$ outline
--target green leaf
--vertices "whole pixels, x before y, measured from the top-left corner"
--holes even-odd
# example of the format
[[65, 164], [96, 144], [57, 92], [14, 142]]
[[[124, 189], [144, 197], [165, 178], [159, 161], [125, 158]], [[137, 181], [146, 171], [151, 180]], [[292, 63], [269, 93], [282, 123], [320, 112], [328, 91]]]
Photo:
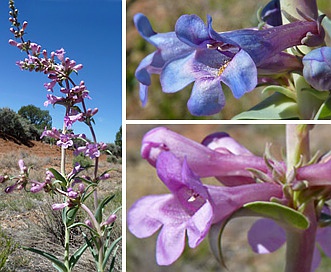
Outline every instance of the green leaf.
[[[97, 186], [97, 184], [96, 183], [92, 183], [88, 185], [85, 189], [84, 193], [82, 194], [81, 201], [84, 202], [85, 202], [85, 200], [89, 198], [89, 197], [95, 190]], [[92, 187], [96, 187], [94, 188], [90, 191], [87, 191]]]
[[278, 93], [274, 93], [274, 94], [270, 96], [249, 110], [241, 113], [232, 118], [235, 120], [246, 119], [260, 120], [271, 119], [277, 120], [280, 119], [298, 119], [299, 117], [298, 107], [295, 101], [282, 94]]
[[84, 227], [90, 230], [95, 236], [99, 236], [99, 234], [95, 231], [97, 230], [95, 230], [84, 223], [80, 222], [76, 222], [78, 223], [75, 223], [69, 226], [68, 229], [75, 227], [80, 226]]
[[68, 209], [68, 208], [62, 210], [62, 219], [66, 226], [69, 226], [73, 224], [76, 217], [77, 212], [79, 208], [80, 207], [77, 206], [73, 207]]
[[101, 223], [102, 219], [102, 212], [104, 207], [109, 203], [111, 199], [115, 197], [115, 195], [111, 195], [107, 197], [102, 200], [99, 205], [95, 213], [95, 217], [98, 223]]
[[70, 257], [69, 262], [69, 266], [71, 270], [75, 265], [79, 259], [85, 251], [87, 249], [88, 245], [86, 242], [85, 244], [84, 244]]
[[[104, 259], [102, 265], [103, 269], [105, 269], [109, 258], [111, 253], [114, 251], [113, 255], [113, 259], [111, 263], [109, 271], [111, 271], [114, 264], [114, 262], [116, 254], [118, 247], [117, 245], [122, 238], [123, 237], [120, 237], [113, 241], [113, 242], [107, 249], [105, 253]], [[115, 247], [116, 245], [116, 249]]]
[[331, 117], [331, 96], [329, 96], [327, 100], [322, 104], [314, 118], [316, 120], [326, 119], [330, 119]]
[[68, 270], [64, 264], [64, 263], [60, 261], [57, 257], [49, 253], [45, 252], [44, 251], [33, 248], [27, 247], [21, 247], [25, 250], [27, 250], [38, 254], [46, 258], [51, 261], [53, 265], [58, 271], [63, 272], [68, 272]]
[[297, 228], [303, 230], [309, 228], [309, 222], [307, 218], [301, 213], [293, 209], [283, 205], [273, 202], [268, 202], [258, 201], [245, 204], [243, 207], [252, 211], [258, 215], [272, 219], [278, 222], [281, 226], [286, 227], [290, 227]]
[[62, 186], [65, 187], [66, 187], [67, 183], [67, 182], [66, 178], [62, 176], [62, 174], [57, 171], [57, 170], [53, 168], [52, 168], [47, 169], [54, 175], [55, 179], [61, 181]]
[[209, 229], [208, 237], [210, 248], [212, 252], [218, 261], [223, 267], [227, 269], [222, 251], [221, 244], [221, 240], [223, 232], [225, 228], [225, 227], [232, 217], [231, 215], [229, 218], [211, 226], [210, 231]]
[[274, 85], [270, 85], [262, 90], [262, 93], [271, 92], [275, 92], [280, 93], [291, 99], [295, 101], [296, 100], [296, 96], [294, 92], [291, 90], [281, 86]]
[[[88, 236], [83, 232], [82, 231], [83, 238], [84, 238], [87, 245], [90, 250], [91, 253], [95, 261], [95, 262], [97, 266], [98, 260], [98, 250], [95, 248], [94, 247], [92, 242], [91, 241], [93, 237], [93, 236], [90, 238], [86, 237]], [[95, 243], [95, 240], [94, 241]]]

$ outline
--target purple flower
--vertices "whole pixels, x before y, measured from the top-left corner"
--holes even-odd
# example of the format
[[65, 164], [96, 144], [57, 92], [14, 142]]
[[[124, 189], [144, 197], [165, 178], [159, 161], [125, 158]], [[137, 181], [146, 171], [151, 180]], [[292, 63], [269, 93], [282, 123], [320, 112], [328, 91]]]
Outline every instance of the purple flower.
[[323, 91], [331, 91], [331, 47], [322, 47], [311, 51], [303, 59], [303, 66], [304, 64], [303, 74], [308, 83], [313, 87], [318, 90]]
[[101, 227], [103, 226], [112, 224], [117, 218], [116, 214], [111, 214], [107, 219], [107, 220], [101, 223], [100, 226]]
[[47, 94], [47, 99], [44, 103], [44, 107], [45, 105], [46, 107], [51, 104], [54, 105], [60, 102], [65, 102], [65, 99], [63, 97], [59, 97], [52, 94]]
[[60, 137], [58, 141], [57, 140], [57, 145], [62, 147], [66, 149], [70, 147], [71, 146], [73, 146], [72, 136], [67, 134], [60, 134]]
[[70, 204], [67, 202], [63, 203], [58, 203], [52, 204], [52, 209], [55, 210], [61, 210], [68, 206]]
[[66, 115], [64, 118], [64, 122], [68, 129], [70, 129], [75, 122], [78, 121], [84, 120], [83, 113], [75, 113], [77, 114], [70, 115]]
[[100, 157], [101, 154], [99, 149], [100, 145], [101, 144], [95, 143], [96, 144], [90, 143], [86, 143], [86, 145], [81, 147], [78, 147], [75, 152], [75, 155], [78, 155], [80, 153], [84, 153], [85, 156], [89, 156], [91, 159], [95, 159], [96, 157]]
[[151, 165], [155, 166], [157, 158], [162, 151], [171, 151], [176, 157], [182, 161], [185, 159], [192, 170], [195, 173], [200, 177], [209, 177], [213, 176], [220, 177], [227, 177], [232, 176], [248, 178], [252, 178], [252, 174], [246, 169], [253, 168], [267, 173], [268, 169], [263, 158], [253, 155], [247, 158], [247, 154], [239, 155], [235, 155], [229, 150], [228, 154], [223, 154], [204, 145], [189, 139], [166, 128], [162, 127], [158, 127], [146, 133], [142, 141], [141, 153], [143, 158], [147, 160]]
[[[248, 240], [250, 245], [254, 252], [261, 254], [264, 254], [273, 252], [280, 248], [286, 241], [286, 232], [274, 221], [270, 219], [260, 219], [255, 222], [248, 233]], [[331, 258], [331, 227], [326, 227], [322, 228], [318, 228], [316, 238], [316, 242], [321, 248], [326, 255]], [[315, 247], [313, 258], [311, 271], [315, 271], [320, 263], [321, 257], [319, 249]]]
[[60, 133], [54, 126], [51, 130], [47, 130], [47, 128], [46, 126], [40, 138], [46, 137], [50, 137], [55, 139], [59, 139], [61, 134]]
[[47, 183], [46, 181], [42, 183], [35, 181], [32, 184], [32, 186], [30, 190], [30, 192], [35, 193], [39, 192], [45, 187]]
[[130, 231], [139, 238], [142, 238], [150, 236], [161, 228], [157, 241], [156, 259], [159, 265], [169, 265], [175, 261], [181, 254], [184, 250], [186, 233], [188, 238], [188, 243], [191, 248], [196, 247], [206, 236], [212, 223], [216, 223], [223, 220], [240, 208], [246, 203], [257, 200], [267, 201], [272, 197], [282, 197], [282, 187], [275, 184], [253, 184], [234, 187], [213, 186], [203, 185], [197, 175], [192, 172], [185, 159], [182, 162], [170, 152], [162, 152], [157, 159], [156, 166], [157, 172], [160, 178], [170, 190], [172, 194], [166, 195], [155, 195], [143, 197], [134, 204], [129, 211], [128, 216], [128, 226]]

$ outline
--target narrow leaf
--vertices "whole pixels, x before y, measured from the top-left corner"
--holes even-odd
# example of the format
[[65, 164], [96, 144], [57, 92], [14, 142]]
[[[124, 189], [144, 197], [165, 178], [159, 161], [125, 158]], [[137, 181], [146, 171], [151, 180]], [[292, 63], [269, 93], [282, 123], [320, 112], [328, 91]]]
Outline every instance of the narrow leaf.
[[75, 223], [69, 226], [68, 229], [79, 226], [84, 227], [91, 231], [94, 235], [99, 236], [99, 234], [95, 231], [97, 230], [95, 230], [84, 223], [80, 222], [76, 222], [78, 223]]
[[49, 253], [45, 252], [44, 251], [29, 247], [23, 247], [25, 246], [21, 247], [25, 250], [27, 250], [38, 254], [46, 258], [51, 261], [54, 267], [59, 271], [64, 272], [68, 272], [68, 270], [64, 264], [64, 263], [60, 261], [57, 257]]
[[72, 269], [80, 258], [87, 248], [88, 246], [88, 244], [87, 243], [83, 244], [70, 258], [69, 261], [69, 265], [70, 269]]
[[99, 205], [95, 213], [95, 217], [98, 223], [101, 223], [102, 219], [102, 213], [103, 209], [111, 200], [112, 199], [116, 196], [115, 195], [111, 195], [107, 197], [102, 200]]
[[79, 209], [79, 207], [77, 206], [67, 209], [63, 209], [65, 210], [65, 221], [64, 221], [68, 227], [74, 223], [77, 213]]
[[[118, 238], [112, 242], [112, 243], [107, 249], [105, 253], [105, 254], [102, 266], [103, 268], [104, 270], [105, 268], [107, 263], [110, 256], [110, 255], [114, 249], [115, 247], [119, 242], [122, 238], [123, 237], [120, 237]], [[117, 250], [117, 249], [116, 247], [115, 254]], [[113, 256], [115, 256], [114, 253]]]

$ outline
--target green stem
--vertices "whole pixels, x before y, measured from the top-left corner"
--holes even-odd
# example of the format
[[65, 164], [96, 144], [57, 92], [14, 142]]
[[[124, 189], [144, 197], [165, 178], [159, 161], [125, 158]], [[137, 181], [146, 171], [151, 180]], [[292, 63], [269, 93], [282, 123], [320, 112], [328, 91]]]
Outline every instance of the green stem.
[[309, 162], [310, 157], [309, 131], [311, 129], [311, 125], [303, 124], [286, 124], [286, 147], [287, 167], [288, 171], [292, 171], [294, 166], [298, 164], [301, 159], [303, 163]]
[[104, 258], [104, 242], [101, 227], [100, 229], [100, 225], [97, 221], [95, 217], [91, 211], [85, 204], [81, 204], [82, 209], [86, 211], [86, 212], [90, 218], [92, 223], [98, 234], [98, 237], [95, 237], [96, 245], [96, 246], [98, 250], [98, 261], [97, 266], [98, 272], [104, 272], [103, 266], [102, 266]]
[[70, 251], [69, 253], [70, 247], [70, 230], [68, 228], [66, 222], [65, 225], [65, 246], [64, 259], [64, 263], [66, 267], [68, 272], [72, 271], [71, 270], [69, 265]]

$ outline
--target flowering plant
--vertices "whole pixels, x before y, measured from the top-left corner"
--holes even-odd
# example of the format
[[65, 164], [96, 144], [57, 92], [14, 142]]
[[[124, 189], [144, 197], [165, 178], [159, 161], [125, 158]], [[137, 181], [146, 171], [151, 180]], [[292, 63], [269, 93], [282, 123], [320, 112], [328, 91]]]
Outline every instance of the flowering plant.
[[159, 75], [162, 91], [166, 93], [176, 93], [193, 82], [192, 92], [187, 102], [188, 111], [195, 116], [209, 116], [219, 113], [225, 107], [225, 99], [224, 90], [229, 89], [236, 100], [255, 90], [262, 90], [263, 94], [271, 94], [252, 108], [235, 115], [232, 119], [330, 119], [331, 115], [328, 105], [329, 101], [330, 64], [328, 60], [328, 55], [331, 50], [328, 44], [331, 32], [331, 21], [324, 15], [319, 15], [316, 1], [302, 1], [274, 0], [258, 12], [259, 25], [255, 27], [223, 32], [217, 31], [212, 22], [211, 16], [207, 16], [206, 24], [198, 15], [182, 15], [177, 20], [174, 31], [165, 33], [157, 33], [152, 27], [145, 14], [139, 13], [134, 16], [134, 23], [140, 35], [148, 42], [154, 46], [156, 50], [144, 58], [136, 69], [135, 75], [139, 82], [139, 94], [143, 107], [148, 104], [148, 91], [151, 85], [151, 75], [155, 74]]
[[[59, 105], [65, 107], [65, 115], [63, 121], [63, 128], [60, 130], [56, 128], [47, 129], [42, 133], [41, 138], [48, 137], [55, 139], [57, 144], [61, 149], [61, 169], [48, 168], [44, 181], [38, 181], [30, 178], [31, 168], [26, 166], [23, 160], [19, 160], [20, 173], [16, 176], [4, 175], [0, 177], [1, 182], [11, 181], [13, 183], [5, 188], [5, 192], [10, 193], [16, 190], [24, 189], [32, 193], [43, 191], [52, 195], [62, 196], [63, 201], [52, 205], [52, 210], [61, 210], [65, 233], [64, 250], [64, 256], [62, 260], [50, 253], [34, 248], [24, 248], [41, 255], [51, 261], [53, 266], [59, 271], [66, 272], [73, 271], [74, 267], [84, 252], [89, 248], [95, 261], [96, 271], [112, 271], [114, 267], [114, 261], [121, 237], [112, 238], [111, 235], [120, 207], [105, 216], [105, 207], [116, 195], [108, 195], [102, 199], [98, 194], [98, 186], [102, 181], [111, 179], [110, 169], [100, 173], [99, 162], [101, 152], [109, 152], [105, 143], [98, 141], [93, 127], [94, 121], [94, 116], [98, 111], [97, 107], [93, 109], [87, 108], [86, 99], [90, 99], [89, 93], [83, 80], [77, 85], [71, 75], [76, 74], [84, 67], [65, 56], [66, 52], [63, 48], [49, 53], [38, 44], [25, 39], [26, 31], [28, 25], [26, 21], [20, 23], [18, 19], [18, 10], [15, 6], [14, 1], [10, 0], [9, 4], [10, 12], [11, 31], [15, 38], [9, 40], [9, 44], [28, 54], [25, 59], [17, 62], [18, 66], [23, 70], [45, 73], [49, 81], [43, 85], [47, 90], [47, 99], [43, 105]], [[66, 170], [66, 153], [69, 148], [73, 149], [75, 155], [82, 154], [94, 161], [92, 177], [83, 174], [84, 168], [77, 162], [71, 171]], [[85, 243], [70, 256], [69, 231], [75, 227], [82, 227]], [[87, 125], [91, 133], [92, 141], [83, 134], [75, 134], [72, 129], [75, 122], [81, 122]], [[77, 220], [77, 214], [80, 209], [89, 217], [84, 223]], [[54, 95], [56, 87], [59, 87], [60, 96]], [[74, 143], [78, 140], [84, 144], [78, 146]], [[88, 204], [89, 198], [93, 198], [93, 205]]]
[[[286, 242], [287, 246], [285, 271], [314, 271], [319, 265], [321, 257], [320, 248], [326, 256], [331, 257], [330, 238], [331, 240], [330, 215], [328, 203], [330, 199], [330, 152], [322, 156], [316, 155], [310, 156], [309, 135], [312, 125], [286, 125], [286, 159], [280, 160], [272, 156], [268, 145], [263, 156], [257, 156], [240, 144], [226, 133], [219, 132], [208, 135], [200, 144], [162, 126], [149, 131], [142, 139], [141, 156], [155, 168], [158, 176], [169, 190], [169, 194], [146, 196], [136, 201], [128, 211], [128, 230], [138, 238], [146, 238], [159, 231], [156, 247], [156, 260], [159, 265], [172, 265], [184, 251], [186, 236], [189, 247], [196, 248], [207, 236], [212, 251], [221, 263], [225, 263], [221, 248], [222, 233], [227, 223], [233, 218], [244, 216], [263, 217], [255, 223], [248, 232], [248, 241], [253, 250], [260, 254], [273, 252]], [[204, 178], [215, 178], [218, 182], [210, 184], [210, 179], [205, 183]]]

